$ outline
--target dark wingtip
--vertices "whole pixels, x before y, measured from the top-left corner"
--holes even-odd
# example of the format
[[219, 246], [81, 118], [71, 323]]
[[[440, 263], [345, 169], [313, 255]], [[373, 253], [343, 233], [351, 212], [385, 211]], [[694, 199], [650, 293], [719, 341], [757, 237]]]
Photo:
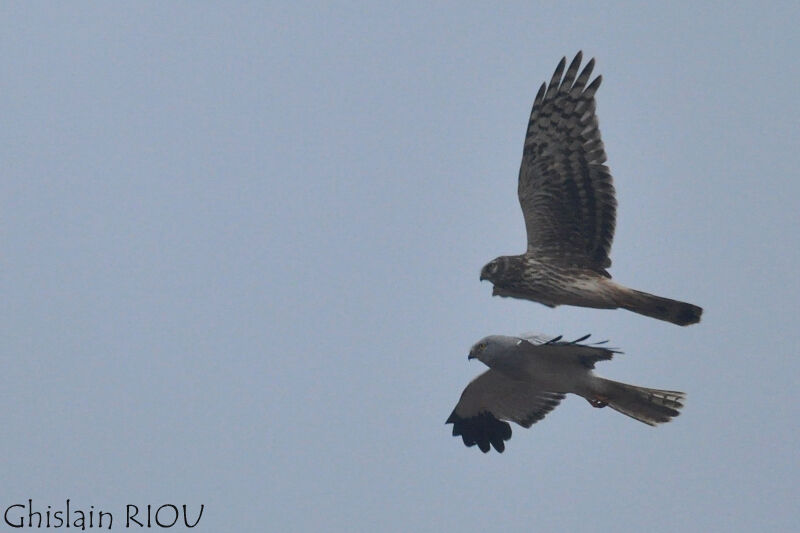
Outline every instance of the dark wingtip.
[[483, 412], [475, 417], [463, 418], [456, 414], [454, 409], [446, 423], [453, 423], [453, 436], [461, 436], [464, 443], [467, 447], [477, 446], [484, 453], [488, 453], [492, 447], [501, 454], [505, 449], [504, 441], [511, 439], [512, 430], [509, 424], [496, 418], [490, 412]]
[[571, 342], [570, 344], [577, 344], [587, 339], [591, 336], [591, 333], [589, 333]]
[[597, 90], [602, 82], [602, 75], [598, 75], [589, 85], [584, 91], [588, 95], [593, 95]]
[[559, 342], [563, 337], [563, 335], [559, 335], [549, 340], [545, 343], [543, 344], [555, 344]]

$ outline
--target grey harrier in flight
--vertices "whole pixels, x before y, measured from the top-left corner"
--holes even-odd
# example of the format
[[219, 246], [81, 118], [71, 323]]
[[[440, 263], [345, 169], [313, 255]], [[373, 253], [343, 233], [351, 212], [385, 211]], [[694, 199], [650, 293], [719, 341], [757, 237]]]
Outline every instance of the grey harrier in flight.
[[453, 436], [461, 436], [467, 447], [477, 445], [486, 454], [492, 445], [501, 454], [512, 432], [507, 420], [528, 428], [556, 407], [568, 392], [585, 398], [592, 406], [600, 408], [606, 406], [651, 426], [668, 421], [679, 414], [685, 394], [681, 392], [652, 389], [611, 381], [594, 375], [592, 371], [596, 362], [611, 359], [616, 350], [595, 345], [579, 344], [589, 336], [565, 343], [560, 337], [527, 336], [517, 337], [493, 335], [481, 340], [470, 349], [469, 359], [477, 358], [491, 368], [468, 384], [446, 423], [453, 423]]
[[616, 210], [615, 192], [598, 126], [594, 96], [603, 78], [599, 75], [587, 86], [594, 64], [592, 58], [578, 76], [582, 55], [579, 51], [564, 74], [565, 58], [560, 61], [549, 84], [542, 85], [534, 101], [525, 140], [518, 185], [518, 194], [527, 230], [527, 250], [523, 255], [498, 257], [482, 268], [480, 279], [494, 283], [493, 295], [533, 300], [547, 306], [568, 305], [609, 309], [621, 308], [679, 325], [687, 325], [699, 322], [702, 311], [700, 307], [627, 288], [614, 282], [606, 269], [610, 266], [609, 253], [615, 228]]

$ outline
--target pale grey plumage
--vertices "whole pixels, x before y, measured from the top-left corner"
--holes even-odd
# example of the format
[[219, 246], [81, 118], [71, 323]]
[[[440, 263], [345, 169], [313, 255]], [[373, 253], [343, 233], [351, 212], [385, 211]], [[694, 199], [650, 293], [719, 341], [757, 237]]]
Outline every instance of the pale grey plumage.
[[476, 343], [470, 351], [469, 358], [477, 358], [490, 368], [471, 382], [464, 390], [459, 401], [447, 421], [453, 424], [453, 436], [461, 436], [467, 446], [477, 445], [485, 453], [493, 446], [499, 453], [505, 450], [505, 441], [511, 438], [511, 426], [505, 421], [512, 421], [526, 428], [541, 419], [558, 405], [567, 393], [579, 394], [595, 407], [609, 407], [649, 425], [666, 422], [679, 414], [684, 394], [680, 392], [644, 388], [612, 381], [594, 375], [592, 371], [598, 361], [610, 360], [618, 350], [597, 344], [581, 344], [588, 336], [572, 341], [563, 341], [560, 336], [527, 335], [518, 337], [492, 335]]

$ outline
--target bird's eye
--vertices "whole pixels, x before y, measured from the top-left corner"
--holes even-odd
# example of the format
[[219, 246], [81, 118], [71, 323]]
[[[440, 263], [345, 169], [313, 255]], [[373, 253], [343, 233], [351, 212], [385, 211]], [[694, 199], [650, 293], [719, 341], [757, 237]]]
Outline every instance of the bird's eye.
[[478, 347], [480, 351], [483, 351], [486, 347], [487, 346], [486, 343], [480, 343]]

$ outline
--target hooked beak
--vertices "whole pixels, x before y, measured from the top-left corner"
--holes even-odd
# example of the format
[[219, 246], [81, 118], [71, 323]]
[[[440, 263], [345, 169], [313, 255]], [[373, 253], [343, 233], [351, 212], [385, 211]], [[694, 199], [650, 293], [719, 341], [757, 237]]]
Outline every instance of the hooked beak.
[[483, 272], [482, 272], [479, 279], [481, 280], [479, 281], [483, 281], [487, 279], [487, 278]]
[[474, 359], [475, 357], [472, 352], [470, 352], [467, 359], [470, 360]]

